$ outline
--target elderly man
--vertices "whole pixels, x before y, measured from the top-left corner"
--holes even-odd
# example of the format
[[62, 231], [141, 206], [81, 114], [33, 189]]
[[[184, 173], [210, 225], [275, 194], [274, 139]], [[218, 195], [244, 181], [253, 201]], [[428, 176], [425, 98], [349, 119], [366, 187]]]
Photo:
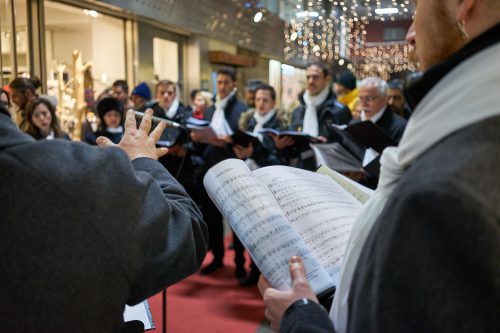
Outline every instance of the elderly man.
[[350, 124], [362, 121], [369, 120], [375, 123], [382, 129], [395, 141], [399, 142], [403, 134], [406, 124], [406, 120], [393, 112], [388, 105], [388, 86], [386, 82], [381, 79], [374, 77], [370, 77], [363, 80], [360, 84], [358, 97], [360, 101], [362, 110], [360, 115], [360, 119], [353, 120]]
[[332, 308], [330, 320], [309, 289], [300, 258], [294, 258], [291, 265], [293, 289], [282, 293], [267, 286], [265, 279], [259, 282], [267, 308], [266, 313], [274, 328], [284, 332], [332, 332], [334, 324], [336, 332], [497, 332], [500, 325], [498, 318], [499, 300], [498, 274], [500, 251], [500, 178], [498, 173], [500, 162], [500, 96], [497, 91], [500, 80], [500, 0], [418, 0], [413, 24], [407, 36], [408, 42], [415, 47], [420, 68], [425, 74], [407, 91], [418, 103], [398, 148], [387, 148], [382, 155], [382, 170], [379, 188], [358, 219], [359, 227], [348, 245]]

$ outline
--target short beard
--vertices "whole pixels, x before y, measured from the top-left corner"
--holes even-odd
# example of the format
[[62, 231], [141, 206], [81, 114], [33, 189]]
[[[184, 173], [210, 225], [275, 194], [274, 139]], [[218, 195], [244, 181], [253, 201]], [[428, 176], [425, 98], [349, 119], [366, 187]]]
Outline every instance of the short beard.
[[[436, 17], [442, 18], [438, 22], [438, 27], [441, 36], [446, 36], [441, 41], [441, 45], [435, 45], [432, 50], [425, 50], [425, 60], [423, 56], [417, 57], [417, 61], [423, 69], [427, 70], [431, 67], [444, 61], [460, 49], [466, 44], [460, 31], [457, 27], [456, 23], [449, 19], [449, 15], [446, 11], [445, 4], [440, 3], [435, 7]], [[414, 52], [418, 55], [418, 51]], [[418, 43], [416, 46], [418, 50]]]
[[417, 52], [416, 47], [410, 45], [408, 50], [408, 54], [407, 59], [409, 64], [413, 65], [415, 68], [419, 68], [419, 64]]

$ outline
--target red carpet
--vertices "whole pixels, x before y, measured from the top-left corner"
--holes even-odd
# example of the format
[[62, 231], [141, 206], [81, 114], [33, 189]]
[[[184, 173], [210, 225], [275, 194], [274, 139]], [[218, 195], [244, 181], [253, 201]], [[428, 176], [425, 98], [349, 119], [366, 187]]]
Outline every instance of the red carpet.
[[[234, 251], [228, 250], [225, 256], [225, 267], [207, 276], [201, 276], [197, 273], [168, 289], [167, 296], [167, 332], [171, 333], [226, 332], [255, 333], [264, 318], [264, 308], [260, 294], [256, 286], [241, 288], [234, 276], [234, 265], [233, 261]], [[162, 300], [161, 293], [149, 299], [151, 309], [156, 329], [148, 332], [162, 332], [162, 319], [161, 308]], [[209, 252], [202, 267], [211, 261], [212, 257]]]

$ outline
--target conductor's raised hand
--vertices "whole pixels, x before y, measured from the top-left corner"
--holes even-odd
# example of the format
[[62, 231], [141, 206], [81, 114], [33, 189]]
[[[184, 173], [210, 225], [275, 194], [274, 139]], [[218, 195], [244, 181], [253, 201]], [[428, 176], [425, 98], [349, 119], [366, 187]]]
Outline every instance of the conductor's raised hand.
[[151, 133], [149, 133], [151, 127], [153, 110], [147, 109], [144, 114], [138, 129], [136, 124], [135, 115], [133, 110], [128, 110], [126, 115], [124, 136], [118, 144], [112, 143], [108, 138], [101, 136], [96, 139], [98, 146], [117, 146], [126, 152], [130, 160], [142, 157], [150, 158], [156, 160], [168, 152], [168, 148], [156, 148], [156, 144], [167, 124], [161, 121]]
[[283, 315], [287, 308], [296, 301], [303, 298], [306, 298], [318, 303], [318, 301], [307, 280], [305, 273], [304, 265], [301, 257], [295, 256], [290, 259], [289, 265], [292, 283], [292, 289], [288, 291], [280, 291], [271, 287], [266, 279], [261, 275], [258, 284], [259, 289], [262, 295], [266, 307], [265, 314], [266, 318], [270, 321], [272, 329], [278, 333]]

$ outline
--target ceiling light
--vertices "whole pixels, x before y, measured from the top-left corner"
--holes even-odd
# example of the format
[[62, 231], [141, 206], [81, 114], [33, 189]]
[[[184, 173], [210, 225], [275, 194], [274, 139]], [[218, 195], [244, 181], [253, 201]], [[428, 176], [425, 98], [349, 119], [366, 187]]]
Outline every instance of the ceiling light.
[[302, 12], [297, 12], [296, 15], [298, 18], [313, 17], [318, 17], [319, 15], [319, 13], [315, 11], [300, 11]]
[[97, 11], [93, 10], [84, 9], [83, 12], [85, 15], [90, 16], [94, 18], [96, 18], [100, 15], [99, 14]]
[[255, 23], [256, 23], [260, 22], [263, 16], [263, 13], [259, 11], [259, 12], [256, 13], [253, 19]]
[[379, 15], [394, 14], [398, 13], [398, 9], [396, 8], [376, 8], [375, 11], [375, 13]]

